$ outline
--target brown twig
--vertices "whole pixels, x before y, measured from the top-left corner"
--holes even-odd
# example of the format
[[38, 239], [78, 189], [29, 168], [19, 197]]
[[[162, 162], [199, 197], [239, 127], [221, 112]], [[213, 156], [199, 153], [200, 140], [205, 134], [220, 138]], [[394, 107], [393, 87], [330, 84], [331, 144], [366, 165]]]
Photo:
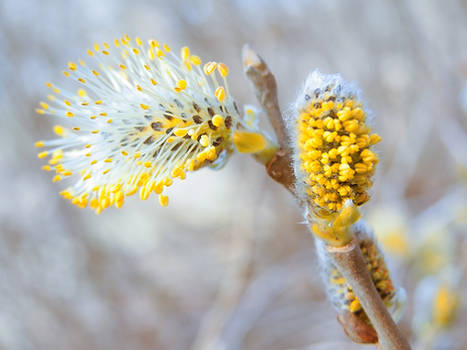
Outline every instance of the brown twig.
[[[328, 247], [329, 252], [335, 264], [351, 286], [355, 294], [358, 298], [378, 335], [379, 344], [383, 350], [396, 349], [406, 350], [411, 348], [394, 322], [379, 295], [372, 280], [359, 247], [354, 240], [343, 248]], [[275, 79], [264, 61], [250, 46], [244, 45], [242, 52], [244, 71], [252, 83], [258, 100], [265, 111], [276, 133], [280, 147], [280, 149], [270, 162], [265, 166], [270, 177], [294, 193], [295, 176], [292, 167], [292, 160], [286, 126], [279, 107], [277, 95], [277, 87]]]
[[262, 59], [247, 43], [242, 50], [242, 58], [244, 70], [253, 85], [256, 96], [261, 105], [265, 111], [274, 129], [280, 149], [268, 164], [266, 164], [266, 169], [270, 177], [285, 186], [289, 191], [294, 192], [294, 187], [295, 179], [292, 167], [292, 160], [286, 126], [279, 107], [276, 82], [274, 77], [265, 63]]
[[360, 249], [354, 238], [350, 243], [342, 247], [334, 247], [328, 246], [327, 250], [333, 262], [345, 278], [347, 282], [352, 288], [356, 296], [360, 302], [378, 335], [379, 343], [382, 349], [396, 349], [405, 350], [410, 348], [408, 343], [401, 333], [378, 294], [370, 275]]

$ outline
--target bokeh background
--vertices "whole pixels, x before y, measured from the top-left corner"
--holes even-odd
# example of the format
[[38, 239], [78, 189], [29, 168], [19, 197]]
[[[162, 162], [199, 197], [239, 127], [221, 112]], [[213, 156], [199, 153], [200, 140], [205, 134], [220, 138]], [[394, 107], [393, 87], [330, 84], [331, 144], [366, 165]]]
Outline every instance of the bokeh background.
[[41, 172], [33, 142], [51, 136], [51, 121], [33, 114], [34, 109], [47, 92], [43, 82], [64, 83], [61, 71], [69, 60], [85, 57], [85, 50], [95, 42], [109, 41], [124, 34], [166, 41], [176, 50], [187, 44], [204, 59], [224, 61], [230, 68], [230, 89], [241, 104], [257, 103], [241, 68], [240, 49], [248, 41], [265, 58], [278, 81], [281, 105], [285, 111], [293, 101], [308, 72], [316, 67], [327, 73], [338, 72], [359, 83], [375, 116], [374, 129], [384, 137], [378, 148], [381, 159], [370, 201], [363, 210], [380, 238], [395, 280], [407, 290], [407, 307], [401, 326], [417, 349], [465, 349], [467, 320], [465, 309], [467, 253], [466, 235], [467, 121], [467, 5], [466, 1], [340, 1], [202, 0], [182, 1], [0, 0], [0, 143], [2, 158], [0, 169], [0, 349], [134, 349], [251, 350], [360, 349], [345, 338], [324, 292], [312, 238], [304, 227], [299, 209], [290, 195], [266, 176], [263, 167], [247, 156], [234, 156], [222, 171], [202, 170], [170, 188], [171, 205], [162, 209], [153, 198], [145, 202], [131, 198], [121, 210], [110, 209], [99, 215], [72, 206], [58, 195], [60, 184], [52, 184], [50, 173]]

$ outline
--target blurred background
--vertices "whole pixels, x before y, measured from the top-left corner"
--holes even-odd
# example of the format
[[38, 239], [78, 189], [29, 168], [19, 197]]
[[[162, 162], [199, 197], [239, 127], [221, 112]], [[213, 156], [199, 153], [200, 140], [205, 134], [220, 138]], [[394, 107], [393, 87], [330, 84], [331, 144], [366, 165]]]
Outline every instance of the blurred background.
[[281, 105], [285, 111], [293, 101], [309, 71], [316, 68], [328, 73], [341, 72], [346, 79], [357, 80], [374, 115], [374, 128], [384, 139], [377, 147], [381, 159], [370, 201], [363, 212], [378, 233], [395, 281], [407, 290], [408, 302], [401, 326], [417, 349], [464, 349], [467, 341], [466, 289], [467, 245], [467, 3], [463, 1], [395, 1], [391, 2], [345, 1], [198, 0], [186, 1], [0, 0], [0, 146], [2, 150], [0, 212], [0, 349], [134, 349], [251, 350], [360, 349], [344, 336], [321, 282], [313, 240], [302, 223], [301, 213], [290, 194], [266, 176], [263, 167], [247, 156], [234, 156], [222, 171], [201, 170], [170, 189], [170, 207], [161, 209], [154, 197], [144, 202], [132, 197], [121, 210], [109, 209], [99, 216], [71, 205], [59, 196], [60, 184], [51, 184], [51, 174], [41, 171], [33, 142], [51, 136], [52, 119], [39, 119], [33, 110], [46, 94], [45, 81], [63, 84], [62, 70], [68, 61], [85, 56], [85, 50], [95, 42], [109, 41], [124, 34], [162, 40], [177, 50], [186, 44], [204, 60], [224, 61], [230, 68], [230, 90], [241, 104], [256, 103], [251, 87], [242, 72], [240, 50], [247, 41], [266, 59], [278, 82]]

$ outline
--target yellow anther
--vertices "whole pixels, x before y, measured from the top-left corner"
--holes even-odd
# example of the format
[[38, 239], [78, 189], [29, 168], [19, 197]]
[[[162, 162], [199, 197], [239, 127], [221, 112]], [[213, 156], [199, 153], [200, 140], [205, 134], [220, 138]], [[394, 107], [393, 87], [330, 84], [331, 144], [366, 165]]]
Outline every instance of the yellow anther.
[[373, 145], [380, 142], [381, 141], [381, 137], [377, 134], [374, 134], [370, 135], [370, 142], [369, 140], [370, 145]]
[[48, 156], [48, 152], [46, 151], [42, 151], [44, 152], [40, 152], [38, 155], [38, 159], [39, 158], [41, 159], [46, 157]]
[[53, 183], [54, 181], [54, 183], [59, 181], [61, 180], [61, 176], [59, 175], [55, 175], [52, 180]]
[[93, 46], [94, 50], [97, 52], [101, 51], [100, 50], [100, 47], [96, 42]]
[[184, 80], [182, 79], [178, 81], [176, 87], [173, 89], [177, 92], [184, 90], [187, 86], [187, 82]]
[[73, 71], [75, 71], [77, 67], [77, 65], [73, 62], [69, 62], [68, 64], [68, 68]]
[[135, 55], [138, 55], [140, 52], [138, 49], [134, 48], [132, 50]]
[[223, 63], [219, 63], [217, 67], [217, 68], [219, 72], [222, 77], [226, 77], [228, 75], [229, 71], [227, 66]]
[[150, 107], [148, 105], [144, 104], [140, 104], [140, 107], [144, 110], [148, 110]]
[[152, 48], [156, 48], [160, 47], [160, 43], [158, 41], [151, 39], [150, 41], [149, 39], [149, 43], [151, 47]]
[[201, 61], [200, 57], [196, 56], [197, 55], [193, 55], [191, 56], [190, 57], [190, 62], [194, 65], [198, 66], [201, 65], [202, 61]]
[[69, 77], [70, 75], [71, 74], [67, 71], [63, 71], [64, 76]]
[[173, 181], [170, 177], [168, 177], [168, 176], [164, 178], [163, 181], [164, 186], [168, 187], [172, 185]]
[[205, 147], [209, 145], [209, 140], [208, 136], [204, 135], [202, 135], [199, 142], [203, 147]]
[[121, 208], [123, 206], [124, 202], [124, 195], [122, 191], [117, 191], [115, 195], [115, 205], [117, 208]]
[[171, 48], [166, 44], [164, 44], [163, 47], [166, 52], [170, 52], [171, 50]]
[[150, 161], [146, 161], [145, 163], [144, 161], [144, 166], [147, 168], [151, 168], [152, 166], [152, 162]]
[[151, 83], [155, 86], [156, 84], [157, 86], [157, 82], [152, 78], [150, 78]]
[[178, 136], [179, 137], [183, 137], [187, 134], [187, 130], [185, 129], [177, 129], [175, 130], [174, 131], [174, 135]]
[[135, 40], [138, 46], [141, 46], [143, 44], [140, 38], [138, 37], [136, 37]]
[[166, 207], [168, 205], [169, 199], [167, 196], [160, 194], [159, 197], [159, 202], [161, 206]]
[[77, 80], [82, 83], [85, 84], [86, 83], [85, 79], [81, 78], [78, 78]]
[[212, 122], [214, 126], [219, 127], [223, 125], [224, 123], [224, 119], [221, 115], [217, 114], [212, 118]]
[[185, 46], [186, 47], [182, 47], [181, 52], [181, 57], [183, 61], [187, 60], [190, 56], [190, 52], [189, 48]]
[[215, 92], [215, 95], [217, 99], [221, 102], [225, 99], [226, 95], [224, 87], [218, 87]]
[[45, 114], [45, 111], [42, 109], [35, 109], [35, 112], [38, 114]]
[[204, 65], [203, 70], [206, 75], [209, 75], [213, 73], [217, 66], [217, 63], [215, 62], [208, 62]]
[[57, 125], [53, 127], [53, 131], [59, 136], [63, 136], [64, 134], [65, 129], [61, 126], [59, 125]]
[[34, 147], [40, 148], [44, 146], [44, 142], [42, 141], [37, 141], [34, 145], [36, 146]]
[[99, 72], [95, 71], [97, 70], [92, 70], [92, 72], [95, 76], [99, 76]]
[[86, 97], [87, 95], [86, 91], [83, 89], [78, 89], [78, 96], [81, 97]]
[[44, 110], [49, 109], [49, 105], [48, 104], [44, 102], [40, 102], [41, 109], [42, 107]]

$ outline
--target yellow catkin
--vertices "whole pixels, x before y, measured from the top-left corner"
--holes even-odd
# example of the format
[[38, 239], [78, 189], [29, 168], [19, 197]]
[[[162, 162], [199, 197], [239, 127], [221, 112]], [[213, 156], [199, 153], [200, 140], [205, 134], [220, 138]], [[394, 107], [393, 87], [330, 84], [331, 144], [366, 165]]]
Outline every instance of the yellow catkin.
[[373, 144], [380, 141], [380, 137], [376, 134], [370, 134], [370, 129], [366, 123], [366, 113], [360, 100], [351, 94], [344, 95], [339, 92], [344, 88], [336, 82], [325, 87], [316, 89], [310, 94], [305, 95], [305, 102], [297, 114], [296, 133], [298, 153], [299, 172], [304, 175], [303, 181], [304, 185], [303, 191], [310, 202], [313, 212], [334, 213], [340, 211], [347, 200], [351, 200], [354, 204], [358, 206], [366, 202], [369, 198], [367, 191], [372, 185], [371, 177], [378, 162], [378, 156], [369, 148]]

